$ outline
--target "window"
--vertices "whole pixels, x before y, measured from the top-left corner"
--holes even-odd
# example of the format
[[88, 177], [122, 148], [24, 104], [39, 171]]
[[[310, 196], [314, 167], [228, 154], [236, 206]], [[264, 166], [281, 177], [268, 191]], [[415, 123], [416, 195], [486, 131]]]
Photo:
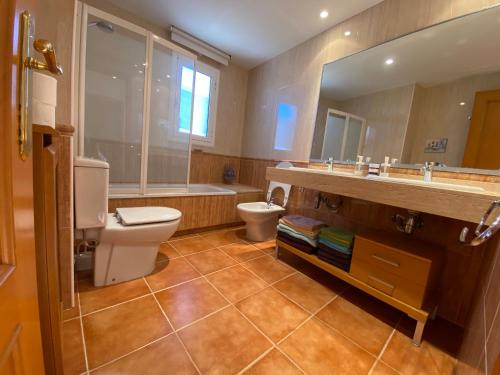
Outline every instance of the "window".
[[193, 76], [194, 72], [192, 68], [184, 66], [182, 68], [179, 123], [179, 132], [186, 133], [190, 133], [191, 117], [191, 113], [193, 117], [192, 126], [192, 143], [207, 146], [214, 146], [214, 141], [217, 105], [219, 70], [197, 61], [196, 68], [196, 73], [194, 79], [194, 103], [192, 103], [193, 91]]

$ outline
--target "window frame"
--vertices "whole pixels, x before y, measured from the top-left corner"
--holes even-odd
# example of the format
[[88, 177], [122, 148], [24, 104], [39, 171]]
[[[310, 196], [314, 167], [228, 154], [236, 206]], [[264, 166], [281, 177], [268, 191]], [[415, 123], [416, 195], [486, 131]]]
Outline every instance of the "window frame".
[[[218, 101], [220, 70], [206, 63], [197, 60], [195, 65], [194, 82], [196, 82], [196, 73], [199, 72], [208, 76], [211, 78], [210, 87], [210, 92], [208, 116], [208, 123], [207, 136], [200, 136], [192, 133], [192, 123], [191, 126], [191, 141], [193, 145], [209, 147], [214, 147], [215, 143], [215, 138], [216, 124]], [[193, 92], [193, 103], [194, 105], [195, 96]]]

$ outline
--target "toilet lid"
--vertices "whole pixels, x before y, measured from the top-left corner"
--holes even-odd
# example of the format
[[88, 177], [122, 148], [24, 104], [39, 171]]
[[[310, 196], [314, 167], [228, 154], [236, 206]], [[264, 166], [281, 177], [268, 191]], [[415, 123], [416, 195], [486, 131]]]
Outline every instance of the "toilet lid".
[[131, 207], [129, 208], [117, 208], [116, 210], [117, 218], [122, 225], [134, 225], [154, 223], [173, 221], [179, 219], [182, 215], [180, 211], [176, 209], [165, 207]]

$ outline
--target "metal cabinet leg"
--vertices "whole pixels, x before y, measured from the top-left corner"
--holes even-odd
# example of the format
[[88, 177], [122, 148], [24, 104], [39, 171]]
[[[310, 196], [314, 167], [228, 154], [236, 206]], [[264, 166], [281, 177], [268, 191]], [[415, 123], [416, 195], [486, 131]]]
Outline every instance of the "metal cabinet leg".
[[426, 322], [424, 321], [417, 321], [417, 324], [415, 329], [413, 338], [412, 342], [415, 346], [419, 347], [421, 343], [423, 332]]

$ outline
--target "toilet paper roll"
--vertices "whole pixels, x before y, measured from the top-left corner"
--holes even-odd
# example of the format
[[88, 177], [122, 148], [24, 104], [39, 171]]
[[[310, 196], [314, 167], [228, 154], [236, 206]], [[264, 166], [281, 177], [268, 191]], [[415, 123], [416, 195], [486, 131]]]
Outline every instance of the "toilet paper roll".
[[55, 128], [55, 111], [57, 103], [57, 80], [53, 77], [37, 72], [33, 72], [32, 87], [32, 122], [41, 125], [47, 125]]
[[45, 103], [38, 101], [40, 100], [32, 99], [32, 121], [34, 124], [50, 126], [55, 129], [55, 106]]

